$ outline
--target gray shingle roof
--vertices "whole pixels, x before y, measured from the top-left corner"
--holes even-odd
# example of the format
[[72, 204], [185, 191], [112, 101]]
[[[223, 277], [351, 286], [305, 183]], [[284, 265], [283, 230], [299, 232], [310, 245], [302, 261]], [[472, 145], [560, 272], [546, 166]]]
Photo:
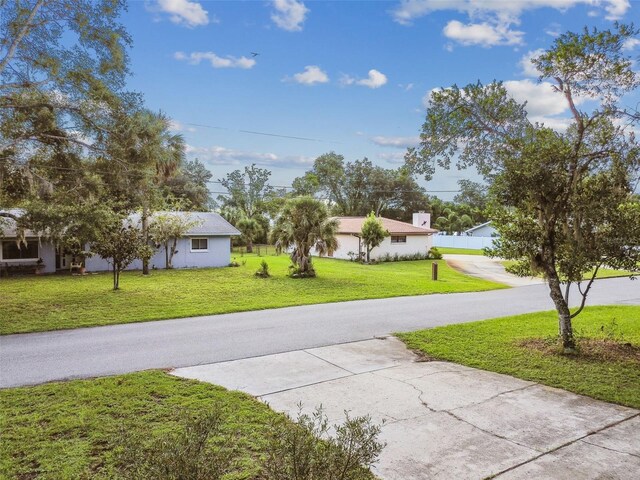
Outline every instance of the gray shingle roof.
[[[187, 215], [198, 224], [190, 229], [185, 236], [236, 236], [241, 234], [237, 229], [218, 214], [213, 212], [185, 212], [179, 211], [177, 212], [155, 212], [154, 215], [162, 213], [180, 215]], [[15, 223], [12, 219], [2, 218], [0, 225], [0, 229], [5, 238], [16, 237]], [[134, 213], [129, 216], [129, 221], [133, 224], [139, 224], [140, 220], [140, 213]], [[6, 210], [9, 212], [19, 216], [23, 213], [21, 210]], [[33, 232], [27, 230], [25, 233], [27, 237], [35, 236]]]
[[[176, 215], [187, 216], [193, 221], [198, 223], [188, 231], [185, 236], [233, 236], [240, 235], [240, 232], [220, 215], [213, 212], [196, 212], [174, 211], [166, 211], [164, 212], [155, 212], [150, 216], [167, 214], [168, 215]], [[129, 215], [129, 219], [132, 224], [139, 224], [141, 216], [139, 212]]]
[[204, 235], [225, 236], [233, 236], [240, 235], [240, 232], [220, 215], [213, 212], [176, 212], [175, 213], [186, 214], [190, 215], [193, 220], [199, 222], [199, 224], [190, 229], [186, 236]]

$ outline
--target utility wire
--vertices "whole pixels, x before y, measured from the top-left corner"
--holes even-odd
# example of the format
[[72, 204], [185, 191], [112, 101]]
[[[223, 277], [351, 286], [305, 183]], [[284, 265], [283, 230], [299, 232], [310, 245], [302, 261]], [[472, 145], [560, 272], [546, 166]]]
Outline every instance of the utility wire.
[[[81, 168], [73, 167], [46, 166], [41, 166], [42, 170], [50, 169], [71, 172], [87, 172]], [[409, 190], [369, 190], [368, 193], [412, 193], [415, 191]], [[282, 189], [293, 190], [295, 187], [288, 185], [273, 185], [267, 184], [265, 187], [276, 189]], [[428, 190], [425, 194], [438, 193], [459, 193], [461, 190]], [[114, 173], [113, 171], [95, 170], [90, 170], [90, 173], [95, 173], [107, 175], [110, 175]], [[218, 180], [210, 180], [205, 183], [212, 184], [216, 184], [220, 185], [225, 182]], [[214, 194], [229, 195], [229, 192], [222, 192], [212, 191], [208, 189], [210, 193]], [[249, 186], [249, 183], [244, 183], [243, 186]], [[126, 176], [131, 177], [131, 174], [127, 173]], [[327, 197], [319, 197], [322, 198], [329, 198]]]
[[185, 122], [184, 125], [194, 126], [219, 130], [230, 131], [234, 131], [240, 133], [255, 135], [266, 136], [289, 139], [322, 143], [341, 144], [341, 142], [332, 140], [326, 140], [314, 138], [295, 136], [279, 134], [268, 132], [262, 132], [249, 130], [237, 129], [202, 124], [190, 123]]

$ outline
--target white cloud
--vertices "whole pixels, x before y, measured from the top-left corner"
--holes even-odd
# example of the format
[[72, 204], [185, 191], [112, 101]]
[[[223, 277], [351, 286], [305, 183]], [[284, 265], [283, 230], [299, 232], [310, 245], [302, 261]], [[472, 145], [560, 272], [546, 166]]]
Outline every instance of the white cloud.
[[186, 149], [187, 154], [193, 157], [197, 156], [201, 160], [213, 165], [244, 165], [254, 163], [259, 165], [275, 167], [293, 167], [300, 166], [307, 167], [313, 164], [315, 158], [302, 156], [282, 156], [268, 152], [255, 152], [236, 150], [220, 146], [202, 147], [194, 147], [187, 144]]
[[219, 56], [213, 52], [192, 52], [186, 55], [183, 51], [174, 53], [174, 59], [182, 61], [186, 61], [190, 64], [197, 65], [201, 63], [201, 61], [208, 61], [213, 68], [233, 68], [250, 69], [257, 63], [254, 59], [243, 56], [241, 57], [236, 57], [229, 55], [222, 57]]
[[[509, 95], [520, 104], [526, 103], [525, 109], [527, 112], [529, 120], [533, 122], [543, 123], [548, 127], [558, 130], [564, 130], [572, 121], [567, 103], [562, 94], [556, 91], [550, 82], [536, 82], [529, 79], [514, 80], [502, 82]], [[435, 88], [426, 93], [423, 99], [423, 104], [425, 108], [429, 108], [432, 93], [441, 90], [440, 88]], [[574, 97], [574, 103], [578, 106], [584, 103], [589, 98], [581, 97]]]
[[405, 151], [399, 152], [382, 152], [377, 154], [378, 158], [392, 164], [400, 164], [404, 163]]
[[190, 0], [157, 0], [157, 6], [154, 10], [169, 14], [169, 19], [174, 23], [186, 26], [191, 28], [193, 27], [207, 25], [209, 21], [208, 13], [199, 2]]
[[[630, 7], [630, 0], [401, 0], [397, 7], [391, 13], [393, 19], [400, 24], [409, 25], [416, 19], [437, 11], [454, 11], [467, 15], [470, 22], [466, 24], [454, 19], [444, 27], [444, 35], [464, 45], [480, 45], [486, 47], [497, 45], [518, 45], [522, 43], [524, 33], [511, 28], [520, 24], [520, 18], [523, 12], [543, 8], [552, 8], [563, 12], [578, 5], [583, 5], [596, 9], [591, 11], [599, 15], [604, 11], [607, 20], [618, 20], [624, 17]], [[556, 33], [555, 30], [547, 30], [552, 34]]]
[[309, 11], [302, 1], [292, 0], [274, 0], [273, 5], [274, 11], [271, 16], [271, 20], [280, 28], [289, 31], [301, 31], [304, 22]]
[[404, 25], [409, 25], [416, 19], [437, 11], [446, 11], [451, 10], [467, 14], [471, 18], [480, 18], [489, 16], [505, 20], [510, 19], [512, 23], [516, 23], [523, 11], [545, 8], [551, 8], [561, 11], [565, 11], [580, 4], [603, 9], [606, 13], [606, 18], [610, 20], [617, 20], [622, 18], [630, 7], [630, 0], [401, 0], [398, 6], [391, 13], [395, 21]]
[[522, 73], [528, 77], [539, 77], [540, 73], [532, 62], [531, 60], [541, 55], [546, 50], [542, 49], [538, 49], [533, 51], [530, 51], [523, 56], [520, 61], [519, 64], [522, 69]]
[[292, 78], [285, 77], [284, 81], [291, 81], [291, 80], [304, 85], [312, 85], [325, 83], [329, 83], [329, 78], [327, 74], [318, 66], [314, 65], [309, 65], [305, 67], [303, 72], [298, 73], [294, 74]]
[[386, 147], [390, 147], [401, 148], [405, 149], [411, 147], [415, 147], [420, 142], [420, 138], [416, 136], [414, 137], [390, 136], [380, 136], [375, 136], [370, 139], [373, 143], [379, 146]]
[[562, 33], [561, 30], [561, 25], [555, 22], [552, 22], [548, 27], [544, 29], [544, 33], [552, 37], [557, 37]]
[[371, 69], [368, 73], [368, 77], [360, 79], [355, 78], [345, 75], [341, 78], [341, 83], [344, 85], [358, 85], [363, 86], [374, 89], [382, 86], [386, 84], [388, 80], [385, 74], [382, 73], [375, 69]]
[[517, 80], [505, 81], [503, 84], [510, 96], [520, 103], [527, 102], [526, 109], [529, 115], [535, 117], [562, 114], [568, 109], [561, 93], [555, 91], [551, 83], [547, 82], [538, 83], [527, 79], [524, 80]]
[[[543, 123], [548, 127], [558, 130], [562, 130], [566, 129], [572, 120], [569, 116], [569, 109], [567, 103], [562, 94], [556, 91], [551, 83], [547, 82], [543, 82], [537, 83], [528, 79], [523, 80], [518, 80], [506, 81], [503, 83], [510, 96], [520, 103], [528, 102], [525, 107], [529, 120], [533, 122]], [[589, 99], [583, 97], [574, 97], [574, 102], [577, 107]]]
[[486, 22], [480, 23], [476, 23], [464, 24], [456, 20], [452, 20], [444, 27], [443, 32], [446, 37], [459, 43], [466, 46], [477, 45], [488, 47], [498, 45], [521, 45], [523, 41], [524, 32], [509, 29], [507, 24], [497, 24], [493, 25]]
[[608, 14], [604, 17], [609, 20], [619, 20], [623, 18], [627, 11], [631, 7], [629, 0], [606, 0], [603, 2], [599, 2], [597, 3], [604, 4], [604, 8], [607, 13]]
[[171, 131], [178, 132], [193, 132], [197, 131], [196, 128], [192, 127], [193, 126], [188, 126], [178, 121], [174, 120], [170, 120], [169, 130]]
[[622, 49], [626, 51], [634, 50], [636, 47], [640, 46], [640, 39], [634, 38], [627, 38], [629, 39], [625, 40], [622, 46]]

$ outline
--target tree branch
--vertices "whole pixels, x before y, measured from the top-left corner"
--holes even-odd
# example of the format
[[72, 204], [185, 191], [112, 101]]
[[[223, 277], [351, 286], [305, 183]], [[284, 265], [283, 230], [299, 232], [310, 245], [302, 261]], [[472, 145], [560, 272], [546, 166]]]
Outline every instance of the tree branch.
[[17, 35], [12, 42], [8, 50], [6, 55], [0, 62], [0, 73], [1, 75], [8, 63], [13, 57], [19, 45], [23, 39], [32, 27], [32, 23], [38, 11], [42, 6], [45, 2], [45, 0], [38, 0], [36, 4], [35, 4], [26, 21]]
[[17, 222], [19, 219], [20, 218], [16, 215], [9, 212], [4, 211], [0, 211], [0, 217], [9, 218]]
[[575, 312], [571, 314], [570, 318], [576, 317], [583, 309], [585, 305], [587, 296], [590, 289], [597, 275], [598, 271], [602, 265], [601, 263], [596, 266], [590, 279], [584, 292], [583, 292], [581, 288], [580, 283], [578, 283], [578, 289], [582, 297], [581, 303], [579, 307]]

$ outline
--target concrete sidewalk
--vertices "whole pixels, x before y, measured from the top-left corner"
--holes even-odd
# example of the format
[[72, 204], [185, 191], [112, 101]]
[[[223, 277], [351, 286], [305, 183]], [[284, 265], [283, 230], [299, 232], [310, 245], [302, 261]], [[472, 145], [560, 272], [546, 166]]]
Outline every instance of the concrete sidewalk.
[[390, 480], [437, 479], [481, 479], [495, 475], [501, 479], [635, 479], [640, 471], [640, 412], [514, 378], [446, 362], [421, 362], [396, 339], [391, 337], [226, 362], [176, 369], [173, 375], [200, 380], [247, 392], [263, 400], [276, 410], [296, 415], [299, 401], [307, 412], [322, 404], [332, 423], [342, 422], [345, 409], [353, 416], [369, 414], [376, 423], [383, 423], [381, 439], [387, 443], [374, 472], [382, 478]]

